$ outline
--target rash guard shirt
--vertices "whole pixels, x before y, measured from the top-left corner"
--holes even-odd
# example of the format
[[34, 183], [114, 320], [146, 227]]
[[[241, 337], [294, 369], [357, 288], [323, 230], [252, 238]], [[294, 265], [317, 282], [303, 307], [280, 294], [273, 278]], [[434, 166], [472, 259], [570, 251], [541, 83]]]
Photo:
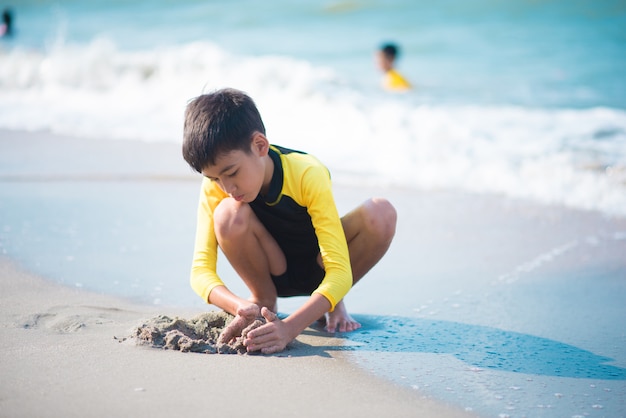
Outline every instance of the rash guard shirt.
[[[314, 157], [305, 153], [271, 145], [268, 155], [274, 163], [274, 170], [267, 195], [263, 196], [259, 195], [250, 205], [261, 221], [276, 239], [289, 261], [290, 255], [310, 255], [316, 257], [318, 252], [321, 254], [325, 272], [324, 278], [314, 292], [322, 295], [331, 303], [331, 311], [352, 287], [352, 275], [347, 244], [340, 218], [334, 201], [329, 171]], [[208, 303], [211, 292], [216, 286], [225, 285], [216, 272], [217, 262], [217, 240], [215, 235], [213, 213], [218, 204], [228, 196], [216, 183], [205, 177], [202, 183], [198, 210], [196, 235], [190, 282], [194, 291]], [[263, 222], [269, 217], [280, 217], [281, 231], [275, 231], [277, 222]], [[318, 251], [311, 255], [312, 248]]]

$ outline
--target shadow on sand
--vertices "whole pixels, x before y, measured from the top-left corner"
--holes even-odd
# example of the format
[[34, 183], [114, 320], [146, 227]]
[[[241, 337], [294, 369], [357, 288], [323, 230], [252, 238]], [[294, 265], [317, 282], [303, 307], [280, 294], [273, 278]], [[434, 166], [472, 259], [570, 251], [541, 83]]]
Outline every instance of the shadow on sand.
[[[419, 318], [354, 315], [363, 326], [360, 330], [351, 333], [332, 335], [339, 341], [339, 345], [308, 346], [305, 352], [325, 356], [331, 351], [358, 351], [449, 354], [474, 367], [527, 374], [562, 377], [613, 380], [626, 380], [626, 369], [606, 364], [613, 360], [574, 346], [546, 338], [483, 326]], [[320, 336], [317, 331], [304, 331], [311, 336], [314, 332]]]

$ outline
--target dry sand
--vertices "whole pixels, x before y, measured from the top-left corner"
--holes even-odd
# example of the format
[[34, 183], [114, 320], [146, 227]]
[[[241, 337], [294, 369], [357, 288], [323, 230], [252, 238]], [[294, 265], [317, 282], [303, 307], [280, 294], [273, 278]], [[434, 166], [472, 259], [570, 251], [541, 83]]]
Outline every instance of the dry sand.
[[191, 318], [203, 312], [174, 310], [138, 305], [122, 299], [61, 286], [23, 271], [9, 260], [1, 259], [0, 265], [0, 417], [157, 417], [232, 416], [286, 417], [341, 416], [395, 417], [434, 416], [467, 416], [464, 412], [422, 397], [419, 393], [398, 387], [362, 372], [341, 359], [341, 353], [325, 347], [342, 345], [340, 339], [328, 338], [314, 332], [303, 334], [291, 349], [275, 356], [249, 355], [211, 355], [150, 348], [135, 345], [130, 339], [120, 344], [119, 339], [133, 334], [134, 330], [146, 320], [161, 314]]

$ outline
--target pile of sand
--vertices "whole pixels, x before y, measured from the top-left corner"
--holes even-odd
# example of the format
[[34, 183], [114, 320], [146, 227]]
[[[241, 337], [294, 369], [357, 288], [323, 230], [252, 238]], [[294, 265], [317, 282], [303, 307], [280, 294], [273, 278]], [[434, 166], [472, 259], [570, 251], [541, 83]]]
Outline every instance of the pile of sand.
[[176, 317], [172, 319], [164, 315], [160, 315], [147, 321], [136, 329], [131, 337], [135, 340], [138, 345], [147, 345], [152, 347], [175, 350], [179, 350], [183, 352], [195, 352], [211, 354], [246, 354], [247, 350], [243, 343], [248, 332], [264, 324], [265, 320], [262, 317], [243, 330], [242, 335], [229, 344], [221, 344], [217, 342], [220, 334], [224, 328], [234, 317], [228, 313], [214, 311], [205, 313], [188, 320]]

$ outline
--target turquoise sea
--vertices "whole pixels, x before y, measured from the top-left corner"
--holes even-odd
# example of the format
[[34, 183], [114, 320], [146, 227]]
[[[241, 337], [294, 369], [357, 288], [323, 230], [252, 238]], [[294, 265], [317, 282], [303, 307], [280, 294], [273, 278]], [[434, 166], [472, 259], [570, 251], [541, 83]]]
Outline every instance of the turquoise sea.
[[[84, 137], [180, 142], [183, 110], [187, 100], [201, 93], [229, 85], [249, 92], [260, 107], [272, 142], [316, 153], [345, 182], [390, 184], [424, 189], [445, 188], [494, 193], [601, 211], [611, 215], [626, 215], [626, 5], [624, 1], [549, 0], [339, 1], [137, 1], [19, 0], [14, 6], [16, 36], [0, 41], [0, 128], [52, 131]], [[384, 41], [394, 41], [402, 48], [398, 68], [417, 88], [401, 96], [383, 93], [373, 58], [374, 50]]]
[[[417, 0], [365, 1], [276, 1], [262, 3], [254, 1], [82, 1], [75, 0], [45, 1], [20, 0], [15, 8], [17, 33], [15, 45], [44, 48], [49, 55], [54, 48], [87, 47], [96, 40], [108, 39], [110, 48], [120, 51], [149, 54], [154, 48], [181, 47], [197, 42], [212, 43], [222, 54], [232, 54], [242, 61], [247, 57], [267, 57], [276, 70], [296, 70], [291, 62], [281, 62], [280, 58], [306, 62], [316, 70], [329, 68], [345, 87], [370, 93], [376, 81], [371, 52], [384, 40], [398, 41], [403, 53], [400, 67], [419, 88], [422, 103], [441, 103], [499, 105], [518, 105], [531, 107], [586, 108], [601, 106], [626, 109], [626, 46], [626, 5], [623, 1], [549, 0], [448, 0], [433, 2]], [[82, 74], [97, 82], [99, 74]], [[179, 61], [178, 66], [193, 65], [194, 61]]]

